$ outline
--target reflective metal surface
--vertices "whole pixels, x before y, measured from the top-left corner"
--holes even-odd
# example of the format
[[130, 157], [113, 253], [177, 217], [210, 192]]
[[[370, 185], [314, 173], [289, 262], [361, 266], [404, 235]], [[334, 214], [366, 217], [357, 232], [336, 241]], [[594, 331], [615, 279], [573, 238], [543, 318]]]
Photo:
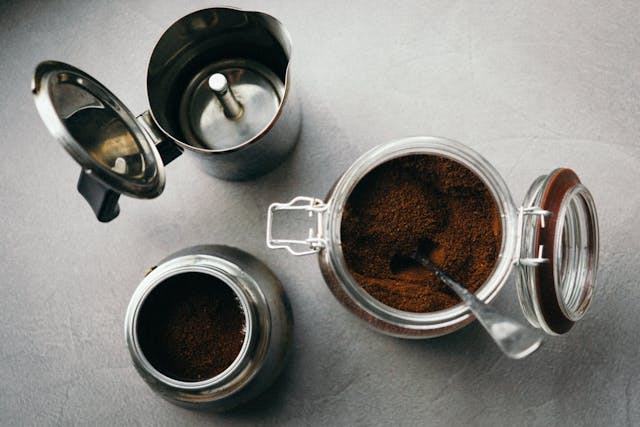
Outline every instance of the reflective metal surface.
[[504, 354], [511, 359], [521, 359], [527, 357], [538, 349], [542, 343], [544, 337], [540, 331], [523, 325], [514, 319], [499, 312], [492, 306], [483, 302], [463, 286], [453, 279], [432, 262], [427, 256], [428, 254], [422, 252], [418, 248], [418, 252], [414, 255], [414, 259], [431, 271], [444, 283], [457, 294], [463, 302], [472, 312]]
[[[227, 410], [242, 404], [256, 397], [272, 384], [281, 371], [286, 361], [291, 341], [293, 321], [290, 305], [279, 280], [264, 264], [246, 252], [231, 247], [214, 245], [205, 245], [188, 248], [171, 255], [149, 271], [132, 296], [125, 316], [125, 336], [132, 360], [138, 372], [151, 388], [172, 403], [197, 409]], [[245, 340], [238, 356], [227, 369], [213, 378], [196, 382], [186, 382], [169, 377], [156, 369], [146, 358], [139, 343], [137, 319], [146, 298], [155, 287], [161, 284], [168, 278], [186, 272], [198, 272], [212, 275], [227, 284], [235, 293], [245, 315]]]
[[220, 103], [226, 117], [232, 120], [238, 120], [243, 113], [243, 108], [230, 88], [229, 83], [226, 76], [220, 72], [217, 72], [208, 79], [209, 88], [214, 91], [215, 95]]
[[[263, 132], [276, 115], [284, 92], [284, 85], [273, 72], [255, 61], [240, 59], [238, 60], [227, 60], [212, 64], [198, 73], [189, 84], [182, 98], [180, 109], [180, 121], [186, 142], [193, 146], [214, 150], [225, 150], [239, 146]], [[213, 76], [221, 76], [225, 86], [213, 89], [210, 84]]]
[[50, 61], [39, 64], [34, 75], [32, 89], [38, 111], [49, 130], [87, 173], [115, 190], [132, 196], [148, 198], [158, 196], [164, 187], [165, 178], [163, 165], [153, 144], [149, 143], [135, 118], [119, 100], [95, 79], [78, 69], [67, 64]]
[[[252, 178], [271, 170], [283, 161], [295, 146], [300, 132], [301, 117], [298, 99], [292, 94], [291, 61], [292, 46], [289, 34], [280, 22], [271, 16], [258, 12], [249, 12], [228, 8], [212, 8], [198, 11], [179, 19], [165, 32], [156, 45], [150, 59], [147, 77], [147, 89], [151, 114], [159, 128], [175, 143], [203, 160], [199, 165], [209, 174], [223, 179], [239, 180]], [[237, 124], [224, 122], [215, 118], [216, 99], [208, 84], [209, 77], [216, 72], [225, 61], [243, 61], [248, 67], [233, 65], [224, 73], [244, 110]], [[241, 77], [250, 85], [235, 87], [234, 81]], [[200, 88], [194, 97], [185, 94], [195, 88]]]
[[[78, 188], [100, 221], [109, 222], [120, 212], [117, 202], [120, 193], [143, 198], [154, 198], [164, 190], [164, 166], [187, 150], [201, 159], [200, 166], [211, 175], [228, 180], [250, 179], [270, 171], [281, 163], [293, 149], [299, 137], [301, 121], [298, 101], [291, 93], [290, 61], [292, 41], [281, 23], [269, 15], [226, 8], [211, 8], [195, 12], [180, 19], [167, 30], [156, 44], [149, 63], [147, 83], [150, 110], [135, 118], [121, 102], [102, 85], [85, 73], [69, 65], [50, 61], [42, 63], [36, 68], [32, 88], [39, 114], [51, 132], [83, 168]], [[208, 79], [215, 74], [227, 81], [217, 90], [212, 89]]]

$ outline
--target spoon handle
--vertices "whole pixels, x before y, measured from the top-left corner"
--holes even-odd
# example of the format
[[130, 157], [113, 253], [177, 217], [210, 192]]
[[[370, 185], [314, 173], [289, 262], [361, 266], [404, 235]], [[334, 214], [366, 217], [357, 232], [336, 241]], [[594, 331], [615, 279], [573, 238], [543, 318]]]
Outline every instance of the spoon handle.
[[528, 356], [539, 348], [543, 340], [543, 336], [540, 331], [527, 327], [516, 321], [501, 314], [489, 305], [483, 302], [435, 265], [428, 258], [417, 256], [416, 260], [422, 265], [430, 270], [459, 296], [487, 331], [505, 355], [513, 359], [520, 359]]

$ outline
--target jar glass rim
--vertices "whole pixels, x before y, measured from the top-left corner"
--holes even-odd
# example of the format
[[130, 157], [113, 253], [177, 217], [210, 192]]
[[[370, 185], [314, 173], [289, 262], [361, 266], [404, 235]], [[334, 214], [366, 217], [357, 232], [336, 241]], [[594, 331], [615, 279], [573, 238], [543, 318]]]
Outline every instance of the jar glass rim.
[[[555, 246], [561, 249], [556, 251], [556, 259], [554, 265], [556, 279], [554, 283], [559, 299], [560, 306], [564, 314], [574, 322], [582, 318], [591, 303], [594, 289], [598, 262], [598, 231], [595, 206], [592, 196], [584, 185], [578, 184], [567, 194], [562, 204], [558, 217], [562, 227], [556, 235]], [[567, 261], [566, 272], [560, 271]], [[573, 248], [577, 252], [567, 253], [569, 248]]]
[[417, 154], [434, 155], [448, 158], [461, 164], [473, 172], [481, 179], [493, 196], [499, 211], [502, 231], [502, 240], [499, 254], [493, 272], [476, 293], [481, 300], [488, 302], [494, 298], [505, 283], [512, 269], [517, 247], [517, 219], [516, 210], [508, 187], [498, 172], [491, 164], [472, 148], [455, 141], [439, 137], [411, 137], [394, 141], [375, 147], [356, 160], [337, 182], [328, 204], [330, 211], [325, 232], [330, 260], [345, 290], [361, 308], [373, 316], [385, 322], [405, 328], [423, 330], [453, 326], [466, 320], [471, 315], [469, 309], [462, 303], [448, 309], [429, 313], [417, 313], [407, 312], [387, 306], [370, 295], [360, 286], [349, 272], [342, 250], [340, 235], [343, 209], [351, 192], [360, 180], [375, 167], [394, 158]]

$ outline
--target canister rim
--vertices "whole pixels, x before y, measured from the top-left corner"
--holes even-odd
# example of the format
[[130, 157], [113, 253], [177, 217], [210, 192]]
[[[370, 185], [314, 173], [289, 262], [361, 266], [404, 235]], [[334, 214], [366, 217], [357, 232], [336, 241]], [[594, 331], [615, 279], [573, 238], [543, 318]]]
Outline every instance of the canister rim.
[[[256, 345], [257, 337], [256, 317], [253, 307], [235, 274], [240, 271], [237, 266], [226, 260], [208, 255], [184, 255], [165, 262], [148, 273], [139, 285], [131, 299], [127, 312], [125, 323], [125, 331], [130, 347], [138, 365], [149, 375], [166, 386], [178, 390], [196, 392], [196, 391], [218, 389], [232, 382], [243, 372], [250, 357], [251, 350]], [[241, 349], [232, 363], [222, 372], [209, 379], [198, 381], [183, 381], [172, 378], [164, 374], [154, 367], [148, 360], [141, 349], [137, 335], [137, 322], [140, 311], [146, 299], [155, 288], [171, 277], [191, 272], [197, 272], [207, 274], [221, 281], [231, 289], [238, 298], [245, 320], [245, 336]], [[250, 381], [251, 377], [243, 379], [244, 383]]]

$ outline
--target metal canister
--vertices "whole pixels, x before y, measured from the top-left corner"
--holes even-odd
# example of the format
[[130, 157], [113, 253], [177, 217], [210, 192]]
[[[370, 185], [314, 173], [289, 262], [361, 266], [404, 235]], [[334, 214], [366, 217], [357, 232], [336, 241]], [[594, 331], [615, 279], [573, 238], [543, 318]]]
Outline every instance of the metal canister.
[[[188, 248], [171, 255], [152, 268], [136, 289], [130, 301], [125, 318], [125, 336], [134, 366], [147, 384], [156, 392], [173, 403], [191, 408], [221, 411], [230, 409], [251, 400], [271, 385], [283, 368], [290, 346], [293, 321], [290, 305], [280, 282], [268, 267], [251, 255], [243, 251], [225, 246], [207, 245]], [[244, 317], [244, 339], [237, 355], [225, 370], [214, 376], [196, 381], [187, 381], [174, 375], [156, 363], [145, 350], [145, 340], [149, 341], [149, 329], [153, 329], [156, 325], [146, 328], [142, 326], [144, 313], [157, 298], [159, 293], [176, 291], [184, 294], [185, 282], [178, 279], [194, 273], [206, 275], [212, 279], [210, 286], [226, 286], [235, 296], [235, 301]], [[166, 313], [161, 310], [156, 316], [162, 316]]]
[[297, 97], [291, 93], [291, 39], [283, 25], [271, 15], [228, 8], [211, 8], [197, 11], [181, 18], [168, 28], [156, 44], [149, 61], [147, 77], [147, 92], [150, 109], [135, 117], [116, 96], [90, 75], [68, 64], [51, 61], [40, 62], [35, 71], [32, 88], [38, 110], [46, 126], [82, 168], [78, 189], [92, 207], [98, 219], [104, 222], [114, 219], [119, 214], [118, 199], [120, 194], [142, 198], [154, 198], [163, 191], [165, 183], [164, 166], [186, 151], [201, 160], [198, 164], [211, 175], [225, 180], [241, 180], [253, 178], [271, 170], [281, 163], [293, 149], [300, 133], [301, 113]]

